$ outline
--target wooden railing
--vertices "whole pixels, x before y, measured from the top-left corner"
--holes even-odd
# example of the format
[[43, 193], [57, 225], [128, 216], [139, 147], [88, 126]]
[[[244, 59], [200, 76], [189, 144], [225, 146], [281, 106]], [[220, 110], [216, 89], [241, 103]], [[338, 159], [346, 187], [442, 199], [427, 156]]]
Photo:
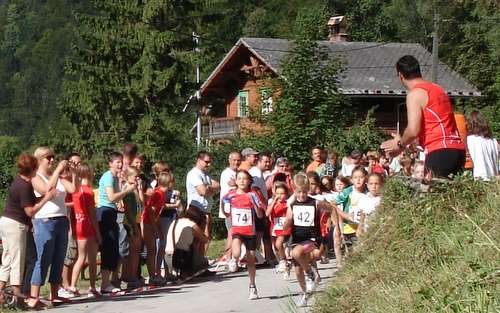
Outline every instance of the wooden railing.
[[239, 118], [214, 118], [210, 120], [208, 125], [204, 125], [202, 130], [203, 132], [203, 136], [208, 139], [219, 139], [230, 138], [238, 134], [240, 130], [240, 122]]

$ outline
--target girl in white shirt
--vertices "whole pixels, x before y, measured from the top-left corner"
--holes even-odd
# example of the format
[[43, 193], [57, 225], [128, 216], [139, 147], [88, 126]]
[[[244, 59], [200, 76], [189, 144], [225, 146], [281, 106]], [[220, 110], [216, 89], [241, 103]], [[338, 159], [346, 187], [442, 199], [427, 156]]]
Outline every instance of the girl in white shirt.
[[493, 138], [491, 130], [483, 114], [479, 111], [475, 110], [470, 113], [467, 120], [468, 126], [467, 147], [472, 160], [474, 164], [473, 173], [474, 178], [486, 180], [499, 175], [498, 161], [499, 147], [497, 140]]

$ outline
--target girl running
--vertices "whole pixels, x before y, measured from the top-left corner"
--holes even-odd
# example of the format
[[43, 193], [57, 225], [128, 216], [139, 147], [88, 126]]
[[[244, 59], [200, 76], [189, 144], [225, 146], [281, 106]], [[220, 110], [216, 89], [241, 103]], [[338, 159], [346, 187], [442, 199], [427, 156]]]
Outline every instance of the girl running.
[[367, 175], [367, 171], [362, 165], [358, 165], [353, 169], [351, 178], [352, 186], [345, 188], [335, 197], [334, 202], [337, 205], [342, 204], [342, 210], [338, 209], [337, 210], [339, 217], [345, 223], [343, 229], [344, 239], [352, 241], [356, 241], [356, 232], [358, 227], [361, 211], [359, 208], [359, 202], [366, 193], [366, 187], [365, 180]]
[[367, 186], [368, 192], [365, 197], [360, 200], [359, 206], [361, 210], [360, 220], [357, 232], [357, 236], [364, 232], [367, 230], [371, 215], [375, 212], [376, 209], [380, 204], [381, 199], [380, 194], [380, 190], [383, 185], [383, 176], [377, 173], [373, 173], [367, 176]]
[[296, 264], [295, 268], [297, 279], [302, 290], [302, 295], [299, 306], [303, 306], [307, 305], [307, 295], [315, 290], [316, 284], [319, 278], [311, 266], [312, 262], [319, 257], [320, 253], [318, 244], [320, 241], [320, 216], [322, 211], [331, 212], [333, 207], [326, 201], [319, 201], [311, 198], [309, 194], [310, 190], [309, 180], [305, 174], [299, 172], [294, 178], [295, 191], [293, 196], [289, 199], [287, 213], [284, 225], [285, 230], [291, 228], [292, 238], [292, 256]]
[[236, 178], [237, 189], [231, 191], [223, 197], [224, 211], [226, 215], [231, 217], [232, 247], [232, 257], [229, 263], [229, 269], [233, 272], [237, 270], [237, 260], [239, 260], [241, 252], [241, 245], [244, 244], [246, 248], [246, 256], [248, 272], [250, 282], [249, 289], [249, 300], [259, 299], [255, 283], [256, 268], [255, 263], [256, 259], [255, 254], [257, 243], [255, 224], [256, 217], [261, 218], [264, 216], [263, 206], [256, 193], [251, 190], [252, 178], [250, 174], [245, 170], [237, 171]]
[[287, 208], [287, 203], [286, 201], [289, 195], [289, 191], [287, 185], [283, 182], [275, 182], [273, 189], [273, 198], [271, 199], [266, 211], [266, 216], [269, 217], [271, 224], [271, 234], [274, 238], [274, 244], [279, 261], [277, 272], [282, 273], [288, 272], [287, 260], [285, 250], [285, 244], [288, 240], [292, 230], [283, 230], [283, 224], [286, 216]]
[[96, 269], [97, 271], [96, 259], [98, 248], [102, 241], [96, 217], [96, 208], [94, 200], [94, 194], [91, 185], [94, 176], [92, 168], [87, 164], [81, 164], [77, 169], [77, 175], [80, 181], [79, 185], [76, 192], [72, 194], [73, 207], [75, 214], [75, 230], [78, 252], [78, 257], [75, 263], [72, 274], [71, 283], [69, 290], [75, 294], [79, 294], [76, 285], [86, 259], [88, 261], [90, 286], [88, 292], [88, 297], [99, 297], [100, 293], [96, 289]]

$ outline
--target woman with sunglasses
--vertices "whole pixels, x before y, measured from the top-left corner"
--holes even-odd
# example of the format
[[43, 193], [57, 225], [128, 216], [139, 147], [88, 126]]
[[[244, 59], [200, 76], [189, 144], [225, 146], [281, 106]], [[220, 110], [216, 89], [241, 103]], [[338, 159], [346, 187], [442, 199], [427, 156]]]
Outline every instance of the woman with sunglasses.
[[34, 237], [37, 253], [37, 258], [31, 280], [31, 296], [27, 303], [30, 308], [36, 307], [39, 303], [40, 288], [44, 284], [50, 266], [49, 282], [50, 284], [50, 300], [54, 303], [67, 302], [67, 299], [59, 297], [57, 292], [61, 281], [61, 277], [68, 241], [68, 236], [69, 224], [65, 202], [66, 193], [74, 193], [76, 176], [73, 171], [66, 171], [69, 165], [67, 160], [62, 160], [55, 166], [55, 158], [54, 153], [49, 147], [40, 147], [35, 150], [34, 155], [38, 162], [38, 169], [35, 177], [33, 177], [32, 182], [36, 197], [42, 197], [48, 192], [55, 188], [55, 196], [49, 201], [45, 203], [42, 207], [34, 216], [32, 221], [34, 228]]

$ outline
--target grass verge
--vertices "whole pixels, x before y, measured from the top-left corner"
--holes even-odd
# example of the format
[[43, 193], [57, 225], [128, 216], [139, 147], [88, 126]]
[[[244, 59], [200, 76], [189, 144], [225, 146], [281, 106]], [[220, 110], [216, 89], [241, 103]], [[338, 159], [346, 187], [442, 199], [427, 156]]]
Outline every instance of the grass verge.
[[349, 258], [345, 267], [333, 282], [317, 300], [312, 312], [368, 312], [372, 313], [413, 312], [500, 312], [500, 182], [484, 183], [475, 181], [465, 177], [459, 177], [453, 183], [433, 187], [432, 192], [417, 195], [408, 187], [395, 180], [388, 181], [384, 189], [384, 199], [374, 223]]

